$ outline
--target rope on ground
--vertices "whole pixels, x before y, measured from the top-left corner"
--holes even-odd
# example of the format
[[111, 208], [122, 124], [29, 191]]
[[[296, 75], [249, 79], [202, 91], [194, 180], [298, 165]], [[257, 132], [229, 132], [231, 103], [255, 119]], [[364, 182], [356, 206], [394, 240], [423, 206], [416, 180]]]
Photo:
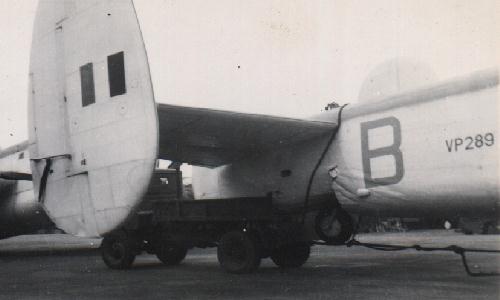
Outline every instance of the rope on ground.
[[[376, 250], [385, 251], [397, 251], [408, 250], [413, 249], [419, 251], [424, 251], [428, 252], [433, 251], [446, 251], [453, 252], [461, 256], [462, 263], [464, 267], [467, 274], [472, 277], [500, 276], [500, 273], [494, 272], [489, 273], [481, 272], [474, 272], [471, 270], [467, 261], [466, 252], [475, 253], [485, 253], [500, 254], [500, 250], [482, 249], [470, 248], [466, 248], [454, 245], [449, 246], [445, 247], [426, 247], [419, 245], [413, 245], [409, 246], [401, 245], [392, 245], [388, 244], [368, 243], [360, 242], [354, 239], [352, 239], [346, 243], [346, 247], [360, 246]], [[326, 245], [326, 243], [318, 243], [316, 244]]]

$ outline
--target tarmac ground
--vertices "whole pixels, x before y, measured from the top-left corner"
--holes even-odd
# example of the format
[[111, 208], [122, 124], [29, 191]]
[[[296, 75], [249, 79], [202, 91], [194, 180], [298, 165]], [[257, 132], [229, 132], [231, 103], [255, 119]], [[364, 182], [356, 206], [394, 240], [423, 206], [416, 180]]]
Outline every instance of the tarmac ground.
[[[218, 266], [215, 249], [193, 249], [182, 264], [172, 267], [163, 266], [153, 255], [139, 255], [131, 270], [117, 271], [108, 269], [101, 260], [98, 249], [101, 240], [80, 239], [61, 235], [32, 235], [12, 238], [0, 241], [0, 299], [254, 299], [500, 299], [500, 277], [470, 277], [465, 272], [459, 255], [449, 252], [421, 252], [413, 250], [390, 252], [378, 251], [361, 247], [338, 247], [314, 246], [310, 260], [300, 269], [279, 269], [269, 259], [263, 260], [261, 267], [254, 274], [236, 275], [226, 273]], [[437, 247], [452, 245], [485, 249], [500, 249], [500, 235], [464, 235], [450, 231], [434, 231], [359, 235], [358, 240], [366, 242], [411, 245], [415, 244]], [[498, 255], [472, 253], [468, 255], [470, 267], [476, 272], [499, 272], [500, 262]]]

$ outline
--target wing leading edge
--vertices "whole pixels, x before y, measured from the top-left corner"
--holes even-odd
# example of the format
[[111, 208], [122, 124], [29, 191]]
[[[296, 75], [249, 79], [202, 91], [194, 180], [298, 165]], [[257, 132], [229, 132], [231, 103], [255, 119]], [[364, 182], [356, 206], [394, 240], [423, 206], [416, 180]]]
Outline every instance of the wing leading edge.
[[297, 119], [265, 115], [251, 114], [201, 108], [186, 107], [163, 104], [158, 104], [159, 130], [160, 136], [159, 149], [159, 158], [180, 162], [184, 162], [199, 166], [215, 167], [231, 163], [253, 155], [284, 146], [297, 143], [329, 133], [337, 126], [336, 118], [326, 121]]

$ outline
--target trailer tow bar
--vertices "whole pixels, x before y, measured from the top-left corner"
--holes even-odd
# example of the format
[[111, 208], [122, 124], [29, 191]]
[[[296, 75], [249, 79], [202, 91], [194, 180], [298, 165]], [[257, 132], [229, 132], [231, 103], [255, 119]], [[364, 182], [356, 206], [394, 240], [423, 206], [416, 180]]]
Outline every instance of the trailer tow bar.
[[[430, 252], [433, 251], [444, 251], [453, 252], [461, 256], [461, 260], [465, 270], [468, 275], [472, 277], [500, 276], [500, 273], [494, 272], [474, 272], [471, 270], [467, 261], [466, 253], [483, 253], [500, 254], [500, 250], [499, 250], [468, 248], [452, 245], [445, 247], [426, 247], [419, 245], [413, 245], [409, 246], [403, 245], [396, 245], [360, 242], [353, 238], [345, 244], [348, 247], [359, 246], [364, 247], [375, 250], [384, 251], [394, 251], [413, 250]], [[313, 244], [320, 245], [328, 245], [327, 243], [321, 242], [316, 242]]]

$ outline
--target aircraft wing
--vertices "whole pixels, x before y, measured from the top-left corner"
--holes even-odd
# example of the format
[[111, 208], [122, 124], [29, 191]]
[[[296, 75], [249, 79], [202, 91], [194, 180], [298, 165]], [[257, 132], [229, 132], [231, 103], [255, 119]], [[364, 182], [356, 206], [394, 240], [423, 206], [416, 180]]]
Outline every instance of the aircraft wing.
[[329, 133], [337, 126], [336, 119], [329, 121], [309, 120], [254, 114], [249, 114], [201, 108], [186, 107], [163, 104], [158, 104], [158, 108], [160, 143], [160, 158], [180, 162], [184, 162], [200, 166], [215, 167], [227, 164], [257, 153], [295, 143]]

